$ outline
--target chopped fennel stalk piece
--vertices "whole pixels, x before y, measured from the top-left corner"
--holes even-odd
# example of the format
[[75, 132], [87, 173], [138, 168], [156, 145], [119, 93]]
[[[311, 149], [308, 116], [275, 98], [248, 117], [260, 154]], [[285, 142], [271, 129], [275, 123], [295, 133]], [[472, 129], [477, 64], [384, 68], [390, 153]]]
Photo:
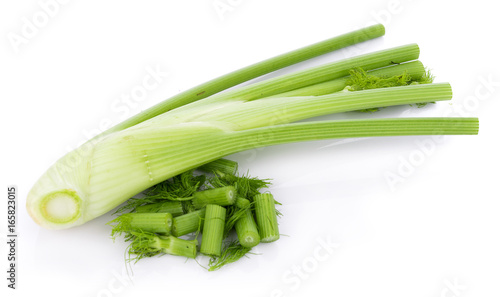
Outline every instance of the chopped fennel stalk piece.
[[239, 243], [244, 247], [251, 248], [259, 244], [260, 240], [260, 236], [258, 231], [257, 226], [252, 213], [250, 209], [246, 209], [245, 215], [236, 222], [235, 227], [238, 238]]
[[206, 212], [206, 208], [202, 208], [202, 209], [186, 214], [173, 218], [172, 229], [172, 233], [175, 237], [179, 237], [193, 232], [198, 232], [202, 231]]
[[272, 242], [278, 240], [280, 236], [278, 227], [277, 216], [277, 212], [275, 208], [275, 201], [273, 197], [270, 193], [265, 193], [254, 196], [255, 204], [255, 210], [258, 228], [261, 242]]
[[113, 227], [111, 235], [113, 238], [125, 232], [138, 231], [155, 233], [159, 233], [168, 235], [171, 233], [172, 221], [172, 215], [169, 213], [127, 213], [120, 216], [107, 223]]
[[[196, 258], [197, 252], [197, 240], [186, 240], [177, 238], [173, 236], [159, 236], [149, 233], [145, 233], [133, 232], [132, 235], [131, 243], [128, 248], [129, 260], [139, 261], [141, 258], [154, 256], [163, 253], [172, 255], [183, 256], [189, 258]], [[136, 255], [135, 257], [131, 257], [132, 254]]]
[[226, 213], [226, 209], [222, 206], [210, 204], [206, 206], [205, 222], [204, 223], [200, 252], [206, 255], [213, 256], [220, 256], [221, 252], [224, 228]]
[[253, 196], [259, 193], [259, 190], [266, 188], [270, 185], [270, 181], [267, 179], [260, 179], [255, 177], [251, 177], [247, 175], [240, 176], [224, 174], [225, 175], [216, 175], [209, 179], [208, 183], [215, 188], [229, 186], [233, 186], [236, 190], [237, 196], [236, 203], [240, 197], [241, 198], [252, 199]]
[[138, 213], [169, 213], [174, 217], [184, 214], [182, 204], [181, 202], [171, 201], [166, 201], [168, 202], [163, 202], [143, 205], [136, 208], [135, 211]]
[[197, 192], [193, 194], [193, 198], [191, 201], [193, 205], [197, 209], [202, 208], [209, 204], [214, 204], [222, 206], [226, 206], [231, 205], [235, 203], [236, 197], [235, 188], [232, 186], [225, 186], [227, 187], [215, 188]]
[[247, 208], [249, 207], [251, 202], [247, 199], [239, 197], [238, 197], [235, 202], [235, 206], [241, 209], [243, 208]]
[[190, 200], [186, 200], [188, 201], [183, 201], [181, 202], [183, 206], [184, 214], [187, 214], [198, 210], [195, 208]]

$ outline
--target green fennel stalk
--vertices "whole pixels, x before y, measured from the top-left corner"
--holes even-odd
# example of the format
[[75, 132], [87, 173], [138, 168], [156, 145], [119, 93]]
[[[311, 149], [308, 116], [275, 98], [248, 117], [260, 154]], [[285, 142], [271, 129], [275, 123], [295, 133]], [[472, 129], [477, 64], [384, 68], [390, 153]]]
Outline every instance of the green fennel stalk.
[[202, 231], [206, 212], [206, 208], [202, 208], [202, 209], [195, 211], [173, 218], [172, 229], [172, 233], [175, 237], [179, 237], [193, 232], [197, 232]]
[[[197, 240], [185, 240], [177, 238], [173, 236], [158, 236], [150, 233], [138, 232], [132, 232], [131, 242], [128, 248], [129, 261], [137, 261], [145, 257], [151, 257], [162, 253], [190, 258], [195, 258], [197, 254]], [[135, 258], [131, 256], [135, 254]]]
[[270, 193], [265, 193], [254, 196], [255, 203], [255, 207], [256, 219], [259, 232], [260, 240], [262, 242], [272, 242], [278, 240], [280, 236], [279, 231], [277, 219], [277, 212], [275, 208], [275, 201], [273, 197]]
[[137, 231], [144, 232], [159, 233], [167, 235], [171, 234], [172, 220], [172, 215], [169, 213], [129, 213], [121, 215], [108, 223], [113, 227], [111, 236], [114, 237], [121, 234], [125, 232]]
[[225, 109], [230, 107], [234, 104], [245, 102], [267, 97], [343, 77], [347, 76], [353, 68], [361, 67], [365, 70], [369, 70], [392, 65], [395, 63], [401, 63], [413, 60], [419, 58], [420, 50], [417, 44], [409, 44], [402, 46], [392, 48], [350, 58], [303, 70], [273, 78], [246, 86], [214, 95], [210, 97], [178, 108], [169, 112], [167, 116], [153, 118], [150, 122], [155, 124], [170, 125], [181, 122], [192, 121], [199, 121], [199, 116], [212, 114], [220, 109]]
[[244, 209], [249, 207], [251, 202], [247, 199], [239, 197], [238, 197], [235, 202], [235, 205], [237, 208]]
[[257, 226], [252, 213], [250, 209], [246, 209], [245, 215], [236, 222], [235, 227], [238, 238], [239, 243], [244, 247], [251, 248], [259, 244], [260, 240], [260, 236], [258, 231]]
[[[356, 81], [353, 81], [353, 72], [358, 73], [357, 69], [350, 69], [349, 75], [327, 81], [296, 89], [286, 92], [277, 94], [269, 97], [283, 97], [306, 96], [317, 96], [329, 94], [343, 90], [347, 86], [364, 81], [358, 75]], [[365, 79], [369, 74], [371, 77], [384, 78], [390, 78], [399, 76], [405, 73], [411, 77], [415, 81], [420, 81], [426, 74], [425, 68], [419, 60], [408, 62], [367, 71], [360, 67], [356, 68], [361, 70], [366, 74]]]
[[206, 206], [206, 211], [201, 244], [200, 252], [206, 255], [213, 256], [220, 256], [222, 248], [222, 244], [224, 228], [226, 212], [226, 209], [222, 206], [210, 204]]
[[227, 186], [225, 187], [215, 188], [197, 192], [193, 194], [193, 198], [191, 201], [196, 210], [204, 207], [209, 204], [214, 204], [222, 206], [234, 205], [236, 198], [236, 192], [234, 186]]
[[257, 63], [214, 79], [176, 95], [138, 114], [111, 128], [97, 137], [99, 137], [128, 128], [176, 108], [207, 97], [234, 86], [260, 76], [303, 61], [334, 51], [368, 40], [383, 36], [385, 32], [384, 26], [380, 24], [376, 24], [316, 43]]

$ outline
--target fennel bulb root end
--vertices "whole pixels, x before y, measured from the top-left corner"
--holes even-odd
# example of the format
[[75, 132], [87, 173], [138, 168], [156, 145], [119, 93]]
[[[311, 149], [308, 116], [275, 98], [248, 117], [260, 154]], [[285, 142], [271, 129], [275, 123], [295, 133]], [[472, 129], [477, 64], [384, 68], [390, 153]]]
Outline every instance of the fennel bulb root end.
[[80, 217], [82, 201], [76, 192], [69, 189], [52, 192], [42, 197], [39, 203], [39, 214], [48, 222], [56, 224], [63, 224], [72, 223]]
[[87, 157], [82, 155], [80, 150], [84, 147], [90, 148], [89, 153], [93, 152], [93, 146], [85, 146], [85, 145], [62, 157], [45, 172], [35, 184], [27, 195], [26, 206], [29, 214], [37, 224], [48, 229], [60, 229], [67, 228], [83, 224], [87, 221], [86, 216], [87, 195], [85, 189], [88, 184], [89, 180], [90, 163]]

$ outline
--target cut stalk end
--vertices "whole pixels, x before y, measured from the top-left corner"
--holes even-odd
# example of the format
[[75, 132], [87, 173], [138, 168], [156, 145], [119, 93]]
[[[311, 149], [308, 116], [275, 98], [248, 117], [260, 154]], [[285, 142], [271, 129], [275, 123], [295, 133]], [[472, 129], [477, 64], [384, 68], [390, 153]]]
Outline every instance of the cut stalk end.
[[42, 198], [40, 205], [40, 212], [44, 219], [52, 223], [60, 224], [64, 224], [73, 222], [77, 220], [80, 216], [81, 212], [81, 200], [75, 191], [69, 190], [62, 190], [47, 194], [46, 196]]
[[275, 201], [273, 197], [270, 193], [264, 193], [255, 196], [254, 199], [256, 204], [255, 208], [258, 230], [259, 228], [260, 241], [266, 243], [275, 241], [279, 239], [279, 232], [277, 219], [277, 215], [275, 207]]
[[163, 236], [159, 238], [161, 242], [160, 244], [162, 252], [167, 254], [187, 257], [188, 258], [196, 258], [197, 252], [197, 240], [187, 240], [181, 239], [171, 236]]
[[251, 248], [257, 245], [261, 240], [253, 215], [250, 209], [246, 209], [245, 216], [242, 217], [236, 222], [235, 227], [239, 242], [243, 247]]
[[226, 209], [218, 205], [210, 204], [206, 208], [206, 212], [200, 252], [206, 255], [213, 256], [220, 256], [221, 252], [224, 229], [226, 213]]

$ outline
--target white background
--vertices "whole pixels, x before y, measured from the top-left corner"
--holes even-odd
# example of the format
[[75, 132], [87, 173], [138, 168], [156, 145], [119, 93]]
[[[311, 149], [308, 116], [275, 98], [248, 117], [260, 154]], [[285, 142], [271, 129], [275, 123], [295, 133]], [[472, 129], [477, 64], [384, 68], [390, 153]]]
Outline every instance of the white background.
[[[499, 14], [492, 1], [412, 1], [408, 0], [346, 1], [213, 1], [69, 1], [52, 8], [52, 15], [17, 47], [8, 38], [22, 33], [25, 19], [31, 21], [43, 11], [38, 1], [1, 1], [0, 8], [1, 185], [6, 197], [7, 185], [17, 185], [18, 195], [18, 291], [7, 290], [5, 280], [0, 283], [9, 296], [136, 296], [140, 294], [226, 296], [310, 296], [317, 294], [337, 296], [491, 296], [500, 294], [500, 225], [498, 132], [499, 124], [500, 65], [498, 40]], [[421, 47], [421, 61], [431, 69], [439, 82], [451, 82], [454, 92], [452, 103], [443, 102], [420, 110], [407, 106], [387, 109], [375, 114], [350, 114], [322, 118], [405, 116], [478, 116], [481, 124], [480, 136], [409, 137], [328, 141], [283, 145], [229, 156], [240, 162], [241, 172], [275, 180], [271, 191], [282, 204], [281, 234], [287, 234], [275, 243], [258, 245], [253, 256], [214, 272], [207, 272], [195, 262], [173, 257], [147, 259], [133, 266], [134, 274], [127, 278], [123, 270], [125, 243], [109, 239], [108, 214], [77, 228], [61, 231], [43, 230], [29, 218], [24, 208], [26, 194], [37, 179], [53, 162], [83, 141], [102, 124], [118, 121], [192, 86], [266, 58], [377, 22], [386, 24], [386, 36], [353, 49], [326, 55], [279, 72], [287, 72], [358, 54], [415, 42]], [[148, 75], [148, 66], [168, 73], [142, 101], [128, 108], [121, 100]], [[0, 256], [1, 279], [6, 279], [7, 246], [1, 243]], [[5, 203], [0, 203], [2, 242], [6, 239]], [[399, 176], [399, 182], [391, 188], [385, 177], [389, 174]], [[213, 3], [231, 5], [232, 10], [217, 12]]]

